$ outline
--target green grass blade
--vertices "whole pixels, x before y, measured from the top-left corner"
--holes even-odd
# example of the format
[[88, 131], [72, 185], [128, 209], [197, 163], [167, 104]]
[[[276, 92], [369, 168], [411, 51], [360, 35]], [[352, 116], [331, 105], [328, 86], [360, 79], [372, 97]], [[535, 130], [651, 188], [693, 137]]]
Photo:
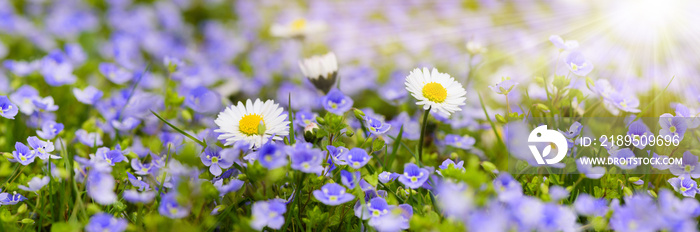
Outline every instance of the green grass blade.
[[206, 143], [200, 140], [181, 129], [170, 123], [152, 110], [148, 110], [159, 119], [172, 128], [178, 132], [184, 135], [204, 147], [207, 147]]

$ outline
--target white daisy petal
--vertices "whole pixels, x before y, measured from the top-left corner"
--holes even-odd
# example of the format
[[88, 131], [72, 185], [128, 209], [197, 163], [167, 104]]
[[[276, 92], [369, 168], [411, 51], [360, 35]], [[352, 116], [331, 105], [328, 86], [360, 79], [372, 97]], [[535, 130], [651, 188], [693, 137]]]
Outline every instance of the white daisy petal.
[[436, 112], [448, 116], [457, 111], [461, 110], [460, 106], [465, 105], [466, 97], [466, 91], [459, 82], [455, 81], [449, 74], [441, 73], [434, 67], [432, 71], [426, 68], [421, 69], [417, 68], [410, 72], [406, 79], [405, 84], [406, 88], [417, 101], [415, 105], [422, 105], [425, 110], [431, 108]]

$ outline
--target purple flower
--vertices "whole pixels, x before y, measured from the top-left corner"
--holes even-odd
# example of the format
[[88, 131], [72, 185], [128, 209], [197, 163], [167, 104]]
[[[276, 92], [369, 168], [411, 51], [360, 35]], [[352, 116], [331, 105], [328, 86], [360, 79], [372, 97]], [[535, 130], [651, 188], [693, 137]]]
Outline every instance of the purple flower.
[[76, 137], [81, 143], [90, 147], [101, 146], [103, 143], [100, 134], [96, 132], [92, 133], [89, 133], [83, 129], [80, 129], [75, 132]]
[[115, 181], [112, 175], [98, 171], [94, 170], [89, 172], [87, 182], [87, 192], [90, 197], [97, 203], [103, 205], [111, 205], [117, 201], [117, 196], [114, 192], [115, 185]]
[[335, 183], [328, 183], [321, 187], [321, 190], [314, 190], [313, 193], [314, 197], [326, 205], [334, 206], [346, 203], [354, 199], [354, 197], [352, 194], [346, 193], [346, 189], [342, 186]]
[[607, 202], [605, 199], [598, 199], [591, 196], [585, 193], [580, 193], [577, 197], [573, 205], [575, 209], [579, 214], [587, 216], [603, 216], [607, 213], [608, 209]]
[[367, 203], [367, 207], [369, 211], [371, 217], [374, 218], [382, 216], [388, 214], [392, 208], [389, 206], [385, 199], [384, 199], [380, 197], [376, 197], [372, 199]]
[[20, 61], [10, 60], [6, 60], [3, 62], [3, 66], [8, 69], [17, 76], [22, 77], [26, 76], [32, 73], [38, 69], [40, 64], [39, 61]]
[[110, 63], [101, 63], [98, 68], [101, 73], [108, 79], [112, 82], [116, 84], [123, 84], [131, 80], [133, 77], [132, 73], [114, 64]]
[[[585, 175], [587, 178], [594, 179], [598, 179], [602, 177], [605, 173], [606, 171], [605, 167], [597, 166], [598, 167], [593, 167], [591, 163], [589, 162], [585, 164], [582, 160], [584, 158], [581, 158], [577, 160], [576, 161], [578, 171]], [[593, 158], [589, 158], [589, 160], [591, 159]]]
[[[672, 167], [674, 165], [669, 164], [665, 164], [661, 162], [654, 162], [653, 164], [652, 162], [652, 167], [659, 170], [666, 170]], [[668, 160], [669, 157], [668, 156], [658, 155], [658, 154], [654, 152], [652, 156], [652, 158], [657, 159], [655, 160], [663, 161], [664, 159]], [[648, 151], [648, 153], [651, 153], [651, 151]]]
[[54, 100], [53, 97], [49, 96], [48, 97], [42, 98], [36, 98], [32, 99], [32, 102], [36, 108], [36, 109], [48, 111], [54, 111], [58, 110], [58, 106], [54, 104]]
[[493, 181], [493, 185], [495, 190], [498, 195], [499, 200], [503, 202], [511, 202], [520, 198], [523, 196], [522, 187], [518, 181], [513, 178], [510, 174], [506, 173], [502, 173]]
[[136, 174], [141, 175], [147, 175], [152, 172], [155, 172], [155, 166], [153, 162], [149, 163], [143, 163], [137, 158], [135, 158], [131, 160], [131, 167], [134, 169]]
[[134, 203], [148, 203], [152, 202], [156, 194], [157, 193], [153, 191], [139, 192], [136, 190], [131, 189], [129, 190], [125, 190], [123, 193], [123, 198], [129, 202]]
[[126, 219], [120, 218], [115, 218], [111, 215], [107, 213], [97, 213], [91, 217], [88, 223], [85, 227], [85, 232], [120, 232], [126, 230], [128, 223]]
[[312, 145], [308, 143], [296, 143], [294, 147], [290, 149], [289, 154], [291, 158], [291, 165], [292, 169], [301, 171], [307, 173], [315, 173], [320, 175], [323, 170], [322, 164], [324, 160], [324, 153], [320, 149], [312, 148]]
[[692, 178], [700, 178], [700, 169], [698, 159], [698, 157], [694, 155], [689, 151], [685, 151], [682, 158], [682, 162], [676, 165], [672, 165], [669, 170], [673, 175], [678, 176], [682, 176], [686, 175]]
[[295, 117], [294, 122], [297, 127], [303, 128], [310, 124], [311, 123], [316, 123], [316, 117], [318, 116], [317, 114], [307, 110], [301, 110], [303, 111], [299, 111], [294, 115]]
[[124, 156], [120, 150], [109, 150], [111, 149], [104, 147], [100, 147], [102, 148], [98, 148], [95, 154], [95, 158], [104, 162], [111, 166], [114, 166], [117, 162], [127, 161], [125, 156]]
[[573, 51], [566, 56], [564, 60], [567, 65], [571, 71], [575, 74], [579, 76], [585, 76], [589, 74], [593, 69], [594, 68], [593, 64], [586, 60], [581, 52], [577, 51]]
[[412, 118], [405, 112], [401, 112], [401, 113], [388, 122], [391, 126], [391, 127], [387, 134], [392, 136], [397, 137], [402, 127], [403, 130], [402, 138], [410, 140], [415, 140], [419, 139], [420, 135], [420, 124], [417, 119]]
[[36, 157], [35, 153], [31, 152], [29, 148], [27, 146], [22, 143], [18, 142], [16, 142], [15, 147], [15, 151], [13, 151], [13, 157], [14, 161], [18, 162], [23, 165], [25, 166], [34, 162], [34, 160]]
[[141, 179], [141, 177], [136, 177], [129, 172], [127, 172], [129, 182], [135, 187], [138, 188], [138, 191], [146, 191], [150, 190], [150, 185], [146, 182]]
[[549, 38], [550, 42], [556, 46], [558, 48], [564, 50], [571, 50], [576, 48], [580, 45], [577, 41], [573, 40], [569, 40], [565, 41], [558, 35], [551, 35]]
[[372, 157], [368, 155], [368, 154], [364, 149], [358, 148], [353, 148], [348, 151], [350, 152], [345, 153], [345, 157], [343, 159], [348, 165], [354, 169], [359, 169], [366, 165]]
[[92, 105], [99, 101], [102, 96], [103, 96], [103, 92], [96, 88], [92, 86], [89, 86], [81, 90], [77, 88], [73, 88], [73, 93], [77, 100], [82, 103], [90, 105]]
[[[51, 86], [60, 86], [68, 84], [73, 84], [78, 79], [73, 73], [73, 68], [72, 64], [56, 59], [63, 59], [63, 55], [61, 51], [57, 49], [56, 53], [51, 53], [40, 61], [39, 72], [43, 75], [46, 82], [48, 84]], [[51, 56], [57, 53], [59, 57], [53, 57]]]
[[222, 108], [221, 99], [218, 93], [210, 90], [205, 87], [201, 86], [188, 91], [189, 92], [185, 99], [185, 105], [190, 108], [196, 112], [204, 114], [216, 113]]
[[271, 143], [267, 143], [261, 147], [257, 152], [257, 159], [261, 165], [268, 169], [273, 169], [284, 166], [288, 163], [287, 155], [285, 153], [283, 146]]
[[553, 201], [558, 201], [566, 198], [569, 197], [569, 191], [562, 187], [557, 185], [553, 185], [555, 186], [550, 187], [549, 191], [550, 199]]
[[218, 176], [222, 174], [222, 168], [226, 169], [232, 166], [233, 162], [233, 158], [228, 155], [229, 153], [221, 153], [221, 148], [217, 146], [209, 147], [205, 148], [204, 152], [200, 156], [201, 161], [204, 165], [209, 167], [209, 170], [213, 175]]
[[415, 189], [420, 188], [428, 179], [431, 173], [427, 169], [423, 168], [419, 168], [416, 164], [411, 163], [407, 163], [404, 167], [404, 171], [403, 175], [399, 176], [398, 180], [408, 188]]
[[[652, 134], [648, 127], [646, 126], [642, 120], [638, 120], [631, 123], [630, 122], [629, 129], [627, 135], [631, 136], [634, 140], [641, 141], [640, 137], [644, 136], [644, 137], [648, 136]], [[639, 149], [643, 149], [646, 147], [646, 143], [643, 143], [639, 142], [635, 147]]]
[[385, 184], [396, 179], [401, 175], [397, 173], [392, 173], [385, 171], [378, 175], [378, 179], [380, 182]]
[[344, 114], [346, 112], [351, 108], [353, 104], [353, 100], [349, 97], [344, 95], [340, 90], [336, 89], [332, 89], [328, 94], [321, 99], [323, 107], [328, 111], [335, 114], [340, 115]]
[[[610, 104], [620, 110], [625, 112], [636, 113], [642, 112], [638, 109], [639, 105], [639, 100], [633, 95], [629, 94], [625, 94], [618, 92], [613, 92], [605, 99], [607, 104]], [[608, 108], [612, 114], [617, 115], [618, 113], [616, 109], [612, 108]], [[608, 107], [606, 104], [606, 109]]]
[[18, 107], [11, 102], [10, 101], [6, 96], [0, 96], [0, 116], [10, 119], [14, 119], [14, 118], [18, 113]]
[[413, 210], [411, 205], [407, 204], [402, 204], [397, 207], [393, 206], [391, 212], [382, 216], [376, 217], [371, 218], [368, 223], [371, 226], [376, 230], [380, 232], [396, 232], [405, 230], [409, 229], [409, 221], [413, 214]]
[[670, 136], [672, 138], [677, 136], [679, 141], [682, 141], [686, 130], [687, 130], [688, 126], [685, 118], [678, 116], [673, 116], [670, 114], [666, 113], [661, 115], [659, 119], [659, 123], [662, 129], [661, 128], [658, 135], [665, 136]]
[[31, 136], [27, 139], [29, 146], [33, 149], [32, 153], [33, 153], [37, 156], [43, 160], [50, 159], [48, 158], [52, 158], [56, 159], [61, 157], [51, 155], [49, 153], [54, 151], [54, 145], [52, 142], [48, 142], [42, 141], [35, 136]]
[[42, 177], [44, 178], [34, 177], [28, 182], [27, 186], [21, 185], [17, 187], [21, 189], [23, 190], [37, 193], [40, 190], [47, 184], [48, 184], [50, 180], [51, 179], [47, 176]]
[[566, 132], [562, 132], [562, 133], [566, 138], [571, 139], [579, 135], [582, 129], [582, 124], [577, 121], [575, 121]]
[[184, 218], [189, 215], [190, 211], [189, 207], [183, 206], [178, 202], [176, 192], [169, 192], [163, 196], [161, 200], [159, 205], [158, 210], [160, 214], [169, 218], [176, 219]]
[[287, 210], [286, 208], [285, 201], [281, 199], [273, 199], [266, 201], [259, 201], [254, 203], [251, 210], [252, 212], [252, 216], [251, 227], [256, 230], [261, 231], [266, 226], [272, 229], [279, 230], [284, 223], [284, 214]]
[[13, 192], [13, 194], [4, 193], [0, 193], [0, 205], [15, 205], [20, 202], [28, 199], [22, 195], [15, 192]]
[[391, 127], [391, 125], [373, 117], [369, 116], [365, 116], [364, 119], [365, 126], [366, 126], [370, 133], [376, 135], [380, 135], [386, 133]]
[[462, 183], [454, 183], [449, 181], [445, 181], [437, 186], [437, 200], [440, 208], [447, 216], [455, 218], [466, 218], [474, 207], [474, 194], [472, 190], [468, 188], [466, 184]]
[[341, 146], [337, 147], [330, 145], [326, 147], [329, 153], [330, 157], [334, 164], [339, 165], [345, 165], [349, 164], [345, 161], [346, 155], [349, 151], [347, 148]]
[[615, 165], [619, 167], [622, 169], [628, 170], [636, 168], [640, 164], [637, 162], [627, 162], [630, 161], [626, 159], [630, 158], [634, 158], [636, 157], [633, 151], [629, 148], [623, 148], [611, 154], [611, 157], [621, 158], [619, 163]]
[[353, 172], [349, 172], [345, 170], [341, 170], [341, 183], [351, 189], [353, 189], [356, 187], [360, 180], [361, 174], [359, 171]]
[[670, 183], [674, 190], [680, 193], [684, 196], [689, 197], [695, 197], [696, 194], [700, 191], [697, 187], [697, 183], [688, 176], [681, 176], [679, 177], [675, 177], [668, 180], [669, 184]]
[[449, 134], [445, 136], [445, 143], [446, 145], [467, 150], [471, 149], [475, 143], [475, 139], [467, 135], [462, 136], [451, 134]]
[[9, 99], [19, 107], [19, 111], [26, 115], [30, 115], [34, 112], [35, 108], [34, 103], [33, 105], [33, 100], [39, 98], [38, 91], [33, 87], [28, 85], [24, 85], [15, 91], [14, 93], [10, 94]]
[[218, 181], [214, 183], [214, 185], [217, 189], [219, 191], [219, 195], [223, 197], [226, 194], [230, 192], [234, 192], [239, 190], [243, 185], [245, 182], [234, 178], [234, 179], [230, 180], [228, 184], [223, 185], [223, 179]]
[[122, 121], [116, 120], [112, 120], [111, 122], [111, 126], [121, 132], [127, 132], [132, 130], [136, 128], [141, 122], [142, 121], [138, 119], [133, 117], [127, 117], [120, 120]]
[[515, 86], [519, 84], [513, 80], [504, 78], [493, 86], [489, 86], [492, 90], [498, 94], [500, 94], [507, 95]]
[[52, 139], [62, 131], [64, 127], [63, 124], [50, 120], [42, 122], [41, 130], [36, 131], [37, 135], [43, 139], [49, 140]]
[[[463, 167], [464, 161], [460, 161], [457, 163], [450, 159], [447, 159], [442, 162], [442, 163], [438, 168], [442, 170], [448, 169], [451, 165], [454, 168], [461, 170], [467, 170]], [[437, 170], [438, 174], [442, 175], [440, 171], [441, 170]]]

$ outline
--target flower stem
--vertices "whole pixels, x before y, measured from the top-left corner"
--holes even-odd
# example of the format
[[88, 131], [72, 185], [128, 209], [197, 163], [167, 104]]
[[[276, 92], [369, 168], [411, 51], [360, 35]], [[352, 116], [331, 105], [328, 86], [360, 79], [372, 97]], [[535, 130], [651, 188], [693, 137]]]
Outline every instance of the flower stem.
[[419, 157], [418, 163], [421, 164], [423, 159], [422, 156], [423, 152], [423, 148], [425, 133], [426, 130], [429, 113], [432, 107], [430, 107], [424, 112], [423, 119], [423, 124], [421, 127], [421, 132], [420, 136], [418, 154], [419, 152]]

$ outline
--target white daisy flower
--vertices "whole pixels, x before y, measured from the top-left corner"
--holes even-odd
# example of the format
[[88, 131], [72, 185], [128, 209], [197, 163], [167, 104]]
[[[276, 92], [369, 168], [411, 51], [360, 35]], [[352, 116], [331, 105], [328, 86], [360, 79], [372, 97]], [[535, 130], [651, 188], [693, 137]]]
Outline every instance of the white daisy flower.
[[427, 68], [420, 69], [416, 68], [407, 77], [405, 81], [406, 89], [418, 100], [417, 105], [422, 105], [425, 110], [430, 108], [440, 113], [445, 116], [449, 116], [451, 113], [462, 110], [460, 106], [465, 105], [466, 96], [466, 91], [459, 82], [455, 81], [449, 74], [441, 73], [434, 67], [431, 73]]
[[336, 56], [331, 52], [321, 56], [315, 56], [299, 61], [299, 66], [302, 72], [317, 88], [327, 94], [336, 81], [338, 66]]
[[278, 37], [286, 38], [297, 37], [302, 37], [315, 34], [325, 30], [326, 26], [325, 23], [317, 21], [309, 21], [303, 18], [299, 18], [286, 24], [273, 24], [270, 31], [271, 35]]
[[238, 104], [227, 107], [224, 111], [220, 112], [215, 122], [219, 127], [216, 132], [221, 133], [218, 137], [219, 141], [225, 139], [225, 145], [229, 146], [241, 141], [249, 144], [251, 148], [258, 148], [269, 141], [271, 138], [275, 140], [282, 140], [282, 137], [289, 135], [289, 121], [287, 121], [287, 114], [283, 114], [283, 109], [271, 99], [264, 102], [257, 98], [253, 103], [249, 98], [245, 104], [238, 102]]

